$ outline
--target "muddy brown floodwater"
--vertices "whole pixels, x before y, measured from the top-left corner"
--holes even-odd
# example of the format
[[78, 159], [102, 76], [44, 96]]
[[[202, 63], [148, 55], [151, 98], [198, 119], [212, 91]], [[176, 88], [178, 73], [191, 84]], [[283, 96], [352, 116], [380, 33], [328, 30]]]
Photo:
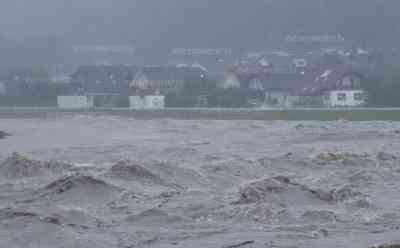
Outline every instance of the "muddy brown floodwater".
[[332, 247], [367, 248], [400, 243], [400, 122], [320, 122], [176, 120], [137, 120], [126, 118], [77, 116], [49, 119], [2, 119], [0, 129], [13, 135], [0, 140], [0, 247], [17, 248], [94, 248], [169, 247], [185, 248], [276, 247], [289, 248]]

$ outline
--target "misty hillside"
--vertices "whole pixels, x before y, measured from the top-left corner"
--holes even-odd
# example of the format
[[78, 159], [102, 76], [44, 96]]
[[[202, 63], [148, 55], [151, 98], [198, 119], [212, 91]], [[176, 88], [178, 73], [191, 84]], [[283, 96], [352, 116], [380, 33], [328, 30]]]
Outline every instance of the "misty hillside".
[[400, 36], [400, 17], [398, 13], [400, 2], [393, 0], [338, 0], [334, 1], [324, 0], [253, 0], [249, 1], [235, 0], [122, 0], [115, 1], [107, 0], [2, 0], [2, 6], [0, 10], [0, 32], [8, 36], [21, 37], [28, 35], [47, 34], [56, 34], [72, 42], [136, 42], [138, 46], [148, 47], [265, 47], [266, 43], [277, 43], [287, 34], [341, 34], [348, 39], [367, 45], [392, 45], [398, 43]]

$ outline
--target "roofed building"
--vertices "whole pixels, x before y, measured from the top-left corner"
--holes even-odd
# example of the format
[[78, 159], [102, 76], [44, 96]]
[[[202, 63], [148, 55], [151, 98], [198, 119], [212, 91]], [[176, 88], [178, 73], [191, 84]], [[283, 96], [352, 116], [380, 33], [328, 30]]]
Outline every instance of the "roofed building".
[[363, 75], [351, 68], [345, 67], [336, 67], [327, 69], [319, 68], [308, 68], [300, 73], [268, 74], [263, 74], [262, 76], [252, 78], [248, 83], [250, 90], [264, 92], [265, 96], [265, 106], [272, 107], [316, 106], [335, 107], [356, 107], [366, 104], [366, 95], [362, 87], [361, 83], [363, 79]]
[[157, 92], [161, 94], [178, 93], [183, 87], [186, 82], [203, 82], [206, 78], [206, 72], [199, 68], [189, 67], [180, 67], [161, 66], [157, 67], [145, 67], [140, 69], [129, 83], [129, 87], [132, 94], [137, 94], [143, 91], [148, 91]]
[[101, 94], [126, 94], [129, 89], [129, 83], [134, 77], [139, 70], [139, 67], [133, 66], [81, 66], [71, 77], [71, 81], [77, 91], [82, 93]]

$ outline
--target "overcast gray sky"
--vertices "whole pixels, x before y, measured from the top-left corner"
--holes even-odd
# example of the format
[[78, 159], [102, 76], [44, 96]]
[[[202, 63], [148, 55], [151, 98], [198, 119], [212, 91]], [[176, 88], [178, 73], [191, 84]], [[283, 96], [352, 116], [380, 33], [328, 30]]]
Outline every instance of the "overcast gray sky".
[[320, 34], [343, 33], [348, 36], [376, 39], [375, 34], [392, 34], [394, 38], [400, 34], [398, 9], [400, 5], [398, 0], [240, 0], [0, 0], [0, 33], [17, 37], [41, 34], [58, 34], [72, 41], [81, 42], [126, 42], [135, 41], [142, 45], [167, 46], [177, 47], [186, 46], [209, 47], [221, 46], [261, 46], [271, 38], [280, 35], [294, 33], [311, 33]]

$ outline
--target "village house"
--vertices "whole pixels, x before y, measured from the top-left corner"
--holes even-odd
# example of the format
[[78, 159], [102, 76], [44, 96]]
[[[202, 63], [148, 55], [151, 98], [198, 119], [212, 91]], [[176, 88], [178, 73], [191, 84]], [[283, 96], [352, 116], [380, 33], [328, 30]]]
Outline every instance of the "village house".
[[71, 79], [70, 88], [67, 95], [61, 96], [58, 97], [58, 104], [60, 108], [79, 108], [102, 107], [128, 107], [129, 103], [129, 83], [140, 68], [133, 66], [124, 65], [118, 66], [104, 66], [90, 65], [88, 66], [80, 66], [75, 73], [71, 74]]
[[229, 48], [213, 49], [207, 48], [202, 49], [173, 49], [168, 59], [168, 64], [173, 65], [187, 65], [191, 66], [200, 65], [199, 67], [205, 71], [207, 71], [207, 75], [214, 77], [220, 75], [227, 67], [235, 62], [236, 58], [233, 50]]
[[344, 67], [339, 67], [337, 68], [324, 70], [321, 74], [314, 79], [313, 83], [309, 84], [303, 91], [303, 95], [307, 96], [322, 97], [323, 105], [327, 107], [357, 107], [364, 106], [367, 102], [367, 95], [362, 86], [363, 75], [357, 71]]
[[240, 88], [241, 87], [241, 83], [239, 78], [237, 74], [235, 72], [229, 71], [225, 73], [224, 76], [219, 79], [217, 83], [217, 87], [224, 89]]
[[264, 100], [264, 107], [284, 107], [288, 108], [293, 107], [299, 103], [299, 98], [297, 93], [302, 89], [304, 75], [294, 73], [290, 74], [284, 73], [286, 74], [267, 74], [260, 77], [256, 77], [250, 80], [248, 86], [250, 90], [255, 91], [263, 92], [265, 97]]
[[[164, 99], [167, 94], [172, 93], [179, 94], [183, 88], [185, 83], [193, 82], [200, 83], [206, 79], [206, 72], [198, 67], [173, 67], [169, 66], [147, 67], [125, 66], [81, 66], [71, 77], [71, 85], [73, 85], [71, 95], [82, 96], [94, 96], [94, 106], [111, 107], [119, 106], [123, 102], [133, 108], [164, 108]], [[71, 98], [64, 98], [69, 101], [71, 101]]]
[[[282, 52], [280, 53], [263, 53], [250, 55], [244, 60], [240, 61], [228, 69], [224, 75], [223, 79], [219, 81], [217, 86], [224, 89], [233, 88], [249, 88], [253, 90], [262, 89], [259, 79], [265, 80], [265, 78], [276, 77], [272, 81], [276, 80], [283, 81], [287, 80], [291, 81], [293, 79], [293, 75], [304, 74], [308, 66], [308, 63], [306, 59], [294, 57], [290, 54]], [[277, 83], [281, 84], [282, 82]]]
[[131, 109], [163, 109], [165, 106], [165, 96], [161, 95], [157, 94], [147, 95], [140, 95], [130, 96], [129, 99], [129, 104]]
[[41, 90], [51, 83], [52, 83], [47, 72], [41, 68], [19, 67], [14, 67], [7, 69], [3, 69], [0, 73], [0, 95], [17, 96], [32, 96], [36, 94]]
[[158, 92], [163, 95], [170, 93], [179, 93], [183, 88], [185, 83], [192, 82], [198, 82], [200, 83], [206, 79], [206, 72], [199, 68], [191, 67], [179, 67], [161, 66], [156, 67], [144, 67], [139, 70], [129, 84], [130, 91], [132, 95], [142, 94], [140, 93], [145, 90], [149, 90], [154, 92]]
[[129, 90], [129, 83], [133, 78], [138, 71], [140, 67], [132, 66], [81, 66], [75, 73], [71, 75], [71, 82], [75, 90], [75, 93], [104, 94], [126, 94]]
[[308, 68], [299, 73], [269, 74], [264, 74], [258, 77], [254, 77], [248, 81], [249, 90], [263, 92], [265, 96], [264, 103], [264, 107], [279, 107], [286, 108], [303, 106], [312, 107], [357, 107], [365, 105], [367, 100], [365, 91], [362, 88], [361, 84], [363, 77], [360, 73], [350, 68], [342, 67], [336, 67], [331, 69], [315, 68]]

